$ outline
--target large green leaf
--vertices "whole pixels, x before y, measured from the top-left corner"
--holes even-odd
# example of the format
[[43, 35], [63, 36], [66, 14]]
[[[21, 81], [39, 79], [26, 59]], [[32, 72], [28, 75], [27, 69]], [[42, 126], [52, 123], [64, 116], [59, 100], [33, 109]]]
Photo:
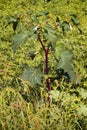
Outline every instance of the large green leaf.
[[22, 44], [24, 44], [27, 39], [29, 35], [29, 32], [27, 31], [25, 31], [21, 33], [15, 35], [13, 39], [13, 43], [14, 43], [12, 47], [15, 52], [17, 48], [18, 50], [18, 47]]
[[52, 27], [50, 25], [46, 25], [44, 28], [45, 32], [45, 36], [48, 42], [48, 43], [55, 44], [57, 40], [56, 30]]
[[29, 38], [31, 42], [35, 40], [37, 37], [36, 31], [34, 27], [32, 27], [28, 30], [30, 31], [26, 31], [16, 34], [13, 39], [13, 47], [12, 47], [14, 51], [16, 51], [20, 45], [24, 44], [28, 38]]
[[58, 61], [57, 68], [58, 69], [63, 69], [65, 73], [67, 73], [72, 81], [73, 79], [74, 81], [75, 75], [75, 71], [74, 73], [73, 66], [72, 57], [73, 57], [72, 53], [67, 50], [64, 50], [58, 47], [55, 49], [55, 56]]
[[44, 74], [42, 74], [40, 69], [35, 67], [31, 67], [29, 68], [24, 70], [22, 74], [21, 73], [20, 78], [26, 81], [30, 81], [32, 85], [38, 85], [36, 84], [42, 85], [42, 81], [41, 83], [43, 75]]

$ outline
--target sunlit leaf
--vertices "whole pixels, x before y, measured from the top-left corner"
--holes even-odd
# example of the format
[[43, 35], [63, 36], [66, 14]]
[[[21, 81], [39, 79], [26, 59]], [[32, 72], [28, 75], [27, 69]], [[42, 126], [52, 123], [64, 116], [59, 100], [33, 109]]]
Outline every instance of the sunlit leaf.
[[81, 116], [82, 115], [87, 117], [87, 106], [85, 105], [80, 105], [80, 106], [78, 110], [78, 114]]
[[87, 90], [83, 89], [84, 88], [79, 88], [78, 90], [80, 94], [81, 98], [82, 96], [82, 99], [86, 100], [84, 99], [87, 99]]

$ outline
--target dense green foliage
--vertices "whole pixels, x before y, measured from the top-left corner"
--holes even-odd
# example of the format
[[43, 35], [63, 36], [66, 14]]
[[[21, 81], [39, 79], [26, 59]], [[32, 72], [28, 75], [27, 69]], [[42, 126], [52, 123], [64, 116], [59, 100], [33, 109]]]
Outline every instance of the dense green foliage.
[[[85, 0], [36, 0], [9, 0], [0, 0], [0, 35], [0, 97], [0, 129], [5, 130], [54, 130], [87, 130], [87, 42], [87, 1]], [[47, 88], [46, 82], [47, 78], [51, 87], [50, 92]], [[46, 60], [45, 53], [48, 49], [48, 63]], [[41, 39], [38, 38], [39, 33]], [[45, 72], [48, 68], [47, 73]], [[50, 98], [50, 101], [47, 99]]]

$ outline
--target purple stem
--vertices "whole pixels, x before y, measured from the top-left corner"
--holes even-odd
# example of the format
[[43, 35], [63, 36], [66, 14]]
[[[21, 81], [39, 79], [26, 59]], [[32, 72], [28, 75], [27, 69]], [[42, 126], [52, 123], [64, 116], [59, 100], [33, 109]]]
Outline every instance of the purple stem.
[[38, 34], [38, 39], [41, 44], [42, 47], [45, 53], [46, 53], [47, 50], [46, 49], [40, 37], [40, 34]]
[[[45, 72], [48, 76], [49, 71], [48, 64], [48, 57], [49, 51], [49, 47], [46, 49], [40, 37], [40, 34], [38, 34], [38, 39], [40, 42], [43, 49], [45, 53], [45, 63], [46, 67], [45, 65], [46, 69], [45, 67]], [[51, 90], [50, 81], [48, 77], [46, 80], [46, 82], [48, 90], [49, 92]]]

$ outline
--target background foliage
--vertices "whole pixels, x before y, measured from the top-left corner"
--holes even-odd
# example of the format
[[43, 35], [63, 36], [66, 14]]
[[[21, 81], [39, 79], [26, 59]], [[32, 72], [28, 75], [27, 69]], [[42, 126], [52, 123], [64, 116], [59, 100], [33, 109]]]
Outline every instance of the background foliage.
[[[0, 129], [5, 130], [21, 130], [37, 130], [35, 129], [42, 130], [87, 130], [87, 47], [86, 43], [87, 39], [87, 1], [85, 0], [38, 0], [20, 0], [9, 0], [0, 0], [0, 35], [0, 97]], [[40, 44], [37, 39], [37, 35], [36, 31], [40, 32], [43, 41], [45, 46], [50, 47], [49, 58], [49, 73], [47, 76], [44, 72], [45, 67], [44, 58], [44, 53]], [[46, 86], [46, 78], [50, 77], [50, 83], [53, 89], [48, 93]], [[50, 106], [47, 99], [49, 94], [50, 96]]]

